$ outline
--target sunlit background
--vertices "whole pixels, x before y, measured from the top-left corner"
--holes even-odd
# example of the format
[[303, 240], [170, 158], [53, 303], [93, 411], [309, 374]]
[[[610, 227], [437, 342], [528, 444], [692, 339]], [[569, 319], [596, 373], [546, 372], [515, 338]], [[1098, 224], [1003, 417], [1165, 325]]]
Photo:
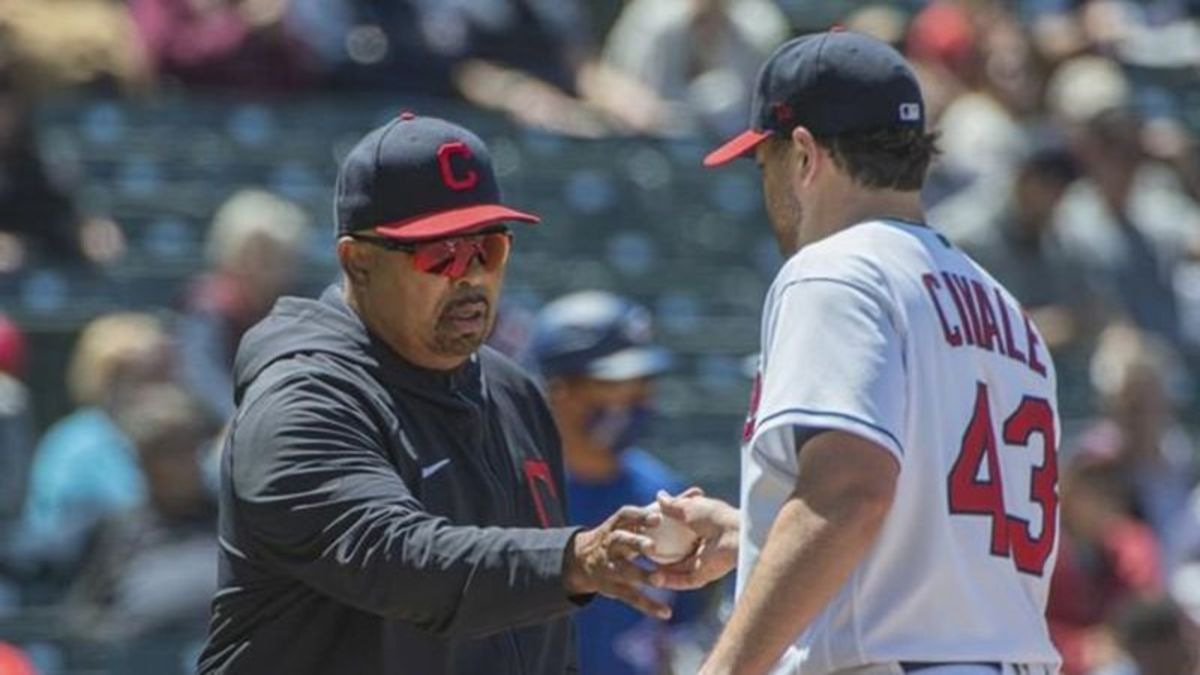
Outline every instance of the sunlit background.
[[[1069, 674], [1189, 675], [1200, 671], [1200, 499], [1196, 441], [1200, 308], [1200, 3], [1195, 0], [949, 0], [886, 3], [804, 0], [5, 0], [0, 3], [0, 675], [99, 673], [161, 675], [191, 672], [215, 582], [214, 441], [233, 407], [229, 369], [238, 338], [283, 293], [313, 294], [338, 276], [333, 250], [332, 188], [340, 158], [365, 132], [405, 110], [445, 117], [475, 130], [489, 145], [507, 202], [542, 215], [543, 224], [518, 230], [494, 346], [519, 358], [538, 307], [566, 291], [614, 290], [652, 310], [659, 340], [676, 353], [675, 369], [657, 382], [657, 417], [648, 448], [688, 479], [729, 500], [736, 497], [740, 429], [748, 398], [763, 295], [781, 262], [763, 212], [757, 171], [751, 162], [716, 172], [699, 168], [706, 150], [745, 127], [753, 77], [761, 61], [787, 37], [836, 25], [877, 35], [905, 52], [918, 72], [943, 151], [924, 192], [930, 222], [988, 267], [1026, 305], [1057, 357], [1064, 431], [1061, 460], [1064, 530], [1048, 613]], [[708, 618], [678, 636], [645, 672], [686, 674], [720, 618], [724, 589], [717, 589]]]

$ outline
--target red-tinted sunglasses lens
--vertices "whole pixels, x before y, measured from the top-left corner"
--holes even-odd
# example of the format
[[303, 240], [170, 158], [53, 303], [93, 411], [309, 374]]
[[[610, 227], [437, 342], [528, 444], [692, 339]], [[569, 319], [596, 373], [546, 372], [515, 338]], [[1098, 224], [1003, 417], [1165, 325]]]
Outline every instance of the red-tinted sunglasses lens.
[[485, 270], [492, 272], [499, 268], [506, 260], [511, 246], [510, 235], [504, 231], [442, 240], [417, 245], [413, 253], [414, 266], [420, 271], [433, 274], [440, 274], [451, 279], [458, 279], [465, 275], [475, 259], [479, 259]]

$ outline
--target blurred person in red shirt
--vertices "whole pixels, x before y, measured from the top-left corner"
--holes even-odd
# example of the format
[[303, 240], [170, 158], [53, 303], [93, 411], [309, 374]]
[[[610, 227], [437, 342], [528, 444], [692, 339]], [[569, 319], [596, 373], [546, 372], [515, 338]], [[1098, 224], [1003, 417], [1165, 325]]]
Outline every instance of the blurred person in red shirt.
[[19, 649], [4, 642], [0, 642], [0, 675], [37, 675], [37, 672], [28, 657]]
[[1077, 456], [1066, 465], [1061, 480], [1061, 518], [1063, 530], [1057, 562], [1051, 583], [1047, 614], [1052, 639], [1063, 656], [1063, 672], [1067, 675], [1079, 675], [1100, 666], [1112, 664], [1119, 658], [1119, 648], [1105, 622], [1120, 605], [1134, 598], [1156, 597], [1164, 589], [1158, 544], [1153, 531], [1130, 515], [1127, 509], [1128, 492], [1120, 464], [1111, 459], [1084, 454]]
[[1092, 455], [1109, 458], [1119, 466], [1128, 494], [1130, 511], [1153, 529], [1162, 546], [1165, 570], [1174, 570], [1186, 557], [1186, 529], [1182, 526], [1189, 510], [1189, 500], [1200, 472], [1196, 459], [1196, 444], [1188, 431], [1179, 421], [1176, 411], [1182, 392], [1187, 390], [1186, 371], [1178, 355], [1163, 339], [1126, 324], [1114, 324], [1100, 334], [1091, 363], [1091, 380], [1105, 417], [1085, 431], [1078, 442], [1084, 451]]
[[304, 88], [315, 81], [319, 70], [315, 56], [304, 42], [291, 31], [285, 20], [291, 0], [129, 0], [130, 11], [152, 66], [160, 78], [176, 81], [186, 86], [231, 89], [255, 92], [282, 92]]

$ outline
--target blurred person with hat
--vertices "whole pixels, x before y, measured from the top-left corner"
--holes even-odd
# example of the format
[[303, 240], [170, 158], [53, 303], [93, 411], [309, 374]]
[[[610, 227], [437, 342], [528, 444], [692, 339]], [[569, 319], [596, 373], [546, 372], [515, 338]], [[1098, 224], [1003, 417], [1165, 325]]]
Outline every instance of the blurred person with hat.
[[[626, 504], [651, 504], [661, 489], [675, 495], [683, 491], [684, 483], [669, 467], [640, 447], [648, 432], [653, 412], [654, 381], [671, 367], [671, 353], [654, 343], [650, 311], [626, 299], [604, 291], [582, 291], [563, 296], [547, 304], [534, 319], [528, 357], [529, 364], [545, 381], [548, 400], [562, 438], [570, 523], [591, 527], [601, 524], [613, 511]], [[671, 625], [647, 619], [626, 605], [600, 598], [578, 614], [581, 674], [586, 675], [655, 675], [670, 661], [673, 630], [699, 617], [704, 599], [694, 592], [679, 596], [662, 592], [675, 609]]]
[[620, 599], [659, 619], [669, 618], [671, 609], [640, 590], [651, 573], [631, 562], [651, 541], [634, 531], [658, 521], [648, 508], [623, 507], [592, 530], [568, 526], [560, 442], [551, 414], [533, 379], [483, 342], [492, 328], [512, 241], [508, 222], [537, 223], [538, 217], [503, 205], [487, 147], [474, 133], [448, 121], [405, 113], [366, 135], [346, 156], [338, 175], [335, 201], [337, 248], [343, 283], [330, 286], [318, 300], [286, 297], [243, 338], [235, 362], [235, 416], [227, 431], [220, 478], [220, 577], [207, 644], [199, 660], [204, 675], [356, 673], [564, 673], [577, 668], [571, 613], [598, 593]]

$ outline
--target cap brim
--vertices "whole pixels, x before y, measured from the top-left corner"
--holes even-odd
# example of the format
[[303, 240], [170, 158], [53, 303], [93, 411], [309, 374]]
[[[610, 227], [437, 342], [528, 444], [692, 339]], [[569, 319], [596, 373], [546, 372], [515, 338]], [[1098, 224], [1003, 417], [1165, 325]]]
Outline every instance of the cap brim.
[[771, 130], [763, 131], [747, 130], [719, 147], [707, 155], [703, 162], [704, 166], [710, 168], [720, 166], [739, 158], [747, 156], [763, 141], [772, 135]]
[[509, 221], [536, 223], [541, 222], [538, 216], [495, 204], [485, 204], [448, 210], [395, 223], [391, 223], [375, 227], [373, 231], [384, 237], [400, 239], [424, 239], [451, 235], [498, 223]]
[[670, 352], [660, 347], [632, 347], [593, 361], [586, 368], [586, 375], [599, 380], [620, 381], [660, 375], [670, 370], [673, 359]]

